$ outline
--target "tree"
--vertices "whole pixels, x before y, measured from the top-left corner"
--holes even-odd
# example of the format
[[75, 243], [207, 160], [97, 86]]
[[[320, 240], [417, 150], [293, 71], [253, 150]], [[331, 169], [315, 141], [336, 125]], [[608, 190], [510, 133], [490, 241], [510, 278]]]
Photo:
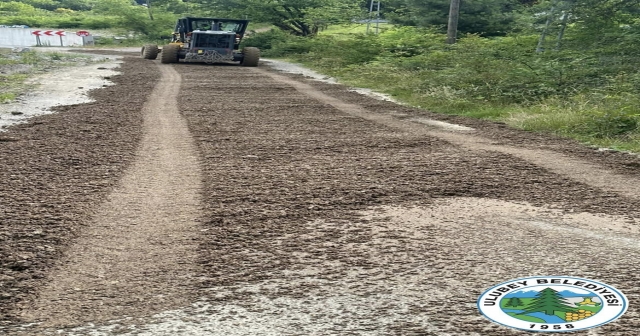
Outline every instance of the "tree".
[[91, 9], [91, 5], [89, 1], [87, 0], [58, 0], [59, 3], [61, 8], [65, 8], [70, 9], [76, 11], [87, 11]]
[[5, 15], [10, 15], [29, 14], [33, 13], [38, 10], [32, 6], [28, 4], [13, 1], [11, 2], [0, 2], [0, 14]]
[[92, 0], [21, 0], [17, 1], [11, 0], [0, 0], [0, 3], [8, 3], [13, 2], [31, 5], [36, 8], [45, 10], [50, 11], [54, 11], [61, 8], [65, 9], [69, 9], [75, 11], [86, 11], [90, 10], [92, 6], [91, 3]]
[[[458, 32], [479, 34], [485, 36], [498, 36], [506, 34], [513, 29], [517, 11], [524, 6], [519, 0], [476, 0], [472, 1], [461, 1], [458, 25]], [[447, 0], [389, 0], [384, 13], [385, 17], [395, 23], [405, 25], [429, 27], [447, 27], [451, 1]]]
[[526, 310], [518, 315], [522, 315], [537, 312], [542, 312], [548, 315], [554, 315], [555, 311], [568, 312], [572, 312], [576, 311], [576, 308], [570, 306], [568, 302], [554, 289], [547, 287], [538, 293], [529, 305], [524, 309]]
[[636, 41], [629, 41], [630, 34], [637, 34], [640, 15], [640, 4], [634, 0], [544, 0], [531, 7], [529, 12], [532, 18], [538, 18], [532, 22], [534, 26], [540, 29], [540, 38], [536, 51], [550, 50], [550, 43], [545, 43], [545, 38], [552, 34], [556, 36], [554, 50], [558, 50], [565, 45], [565, 36], [570, 37], [567, 45], [570, 49], [587, 50], [602, 49], [607, 45], [617, 49], [621, 46], [627, 44], [635, 45]]
[[361, 14], [360, 1], [356, 0], [317, 0], [313, 1], [305, 0], [195, 0], [214, 12], [219, 13], [226, 13], [238, 17], [248, 17], [256, 21], [270, 23], [283, 30], [301, 36], [315, 35], [321, 27], [331, 24], [349, 22]]
[[512, 298], [510, 298], [508, 302], [504, 305], [507, 307], [516, 307], [524, 305], [524, 304], [520, 298], [514, 297]]
[[[127, 31], [142, 34], [153, 39], [158, 39], [166, 36], [170, 36], [174, 24], [176, 19], [175, 15], [164, 11], [155, 12], [154, 20], [150, 20], [147, 8], [140, 6], [129, 0], [102, 0], [94, 6], [93, 11], [96, 13], [117, 17], [117, 25], [121, 28]], [[161, 1], [155, 1], [156, 4]]]
[[[57, 1], [49, 0], [22, 0], [20, 1], [14, 1], [16, 2], [30, 5], [36, 8], [45, 10], [52, 11], [60, 7], [60, 5]], [[9, 1], [3, 1], [5, 0], [1, 1], [0, 2], [14, 2], [13, 0]]]
[[146, 0], [146, 4], [149, 16], [149, 19], [153, 21], [154, 20], [152, 10], [152, 5], [151, 0]]

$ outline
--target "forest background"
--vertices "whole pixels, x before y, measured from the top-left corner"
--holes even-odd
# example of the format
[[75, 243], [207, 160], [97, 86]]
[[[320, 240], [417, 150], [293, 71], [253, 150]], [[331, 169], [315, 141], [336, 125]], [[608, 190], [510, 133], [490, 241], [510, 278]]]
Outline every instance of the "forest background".
[[258, 24], [249, 28], [274, 27], [267, 31], [253, 34], [244, 40], [244, 45], [260, 47], [264, 57], [283, 58], [304, 64], [349, 85], [370, 88], [389, 94], [401, 101], [433, 111], [490, 119], [523, 129], [571, 137], [595, 146], [640, 152], [640, 3], [636, 0], [462, 0], [457, 44], [445, 44], [450, 0], [380, 0], [380, 18], [385, 20], [376, 34], [374, 29], [365, 31], [370, 1], [361, 0], [24, 0], [18, 1], [0, 0], [0, 25], [26, 25], [32, 27], [72, 29], [106, 29], [126, 35], [135, 43], [154, 41], [160, 43], [170, 35], [176, 19], [183, 15], [247, 18]]

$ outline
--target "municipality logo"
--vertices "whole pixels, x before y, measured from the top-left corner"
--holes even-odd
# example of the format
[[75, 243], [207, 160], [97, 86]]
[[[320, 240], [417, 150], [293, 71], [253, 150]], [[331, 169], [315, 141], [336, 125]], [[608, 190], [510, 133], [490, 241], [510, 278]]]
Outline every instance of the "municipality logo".
[[626, 297], [619, 291], [613, 287], [593, 280], [561, 276], [550, 276], [546, 277], [534, 277], [517, 279], [499, 284], [485, 291], [478, 299], [478, 308], [483, 315], [494, 322], [508, 327], [539, 332], [567, 332], [588, 329], [609, 323], [617, 319], [626, 311], [628, 304]]

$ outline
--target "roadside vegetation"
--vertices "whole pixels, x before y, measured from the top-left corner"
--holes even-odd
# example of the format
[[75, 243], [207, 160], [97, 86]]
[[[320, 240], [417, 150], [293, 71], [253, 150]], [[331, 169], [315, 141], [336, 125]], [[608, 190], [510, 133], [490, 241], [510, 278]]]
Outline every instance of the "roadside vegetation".
[[[481, 17], [461, 16], [462, 33], [456, 45], [447, 44], [443, 22], [447, 14], [429, 18], [428, 10], [414, 1], [404, 1], [405, 5], [386, 9], [393, 24], [383, 25], [380, 34], [366, 34], [366, 24], [351, 24], [332, 26], [312, 37], [302, 37], [275, 30], [255, 35], [245, 41], [246, 45], [260, 47], [266, 57], [283, 58], [304, 64], [350, 85], [369, 88], [389, 94], [402, 101], [437, 112], [455, 114], [500, 121], [521, 129], [550, 133], [579, 140], [593, 145], [640, 152], [640, 5], [631, 1], [584, 1], [566, 2], [539, 1], [534, 4], [521, 3], [510, 12], [505, 10]], [[479, 1], [488, 4], [499, 5], [499, 1]], [[440, 1], [443, 9], [449, 1]]]
[[437, 31], [412, 27], [394, 27], [378, 35], [320, 35], [312, 39], [287, 36], [276, 30], [250, 37], [245, 43], [263, 48], [266, 57], [283, 58], [304, 64], [350, 85], [369, 88], [389, 94], [402, 101], [437, 112], [456, 114], [505, 122], [512, 126], [527, 130], [548, 132], [577, 139], [594, 145], [626, 150], [640, 151], [640, 132], [638, 128], [640, 117], [640, 77], [636, 55], [602, 51], [598, 53], [573, 50], [553, 51], [534, 53], [537, 35], [519, 35], [488, 39], [474, 35], [465, 36], [455, 45], [445, 45], [445, 35]]

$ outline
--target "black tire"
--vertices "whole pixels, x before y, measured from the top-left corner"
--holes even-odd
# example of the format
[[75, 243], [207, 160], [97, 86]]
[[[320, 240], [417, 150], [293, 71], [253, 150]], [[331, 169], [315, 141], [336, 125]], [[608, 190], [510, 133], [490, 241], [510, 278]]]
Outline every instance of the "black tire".
[[243, 55], [244, 55], [243, 59], [241, 63], [242, 66], [251, 67], [257, 67], [259, 62], [260, 56], [260, 51], [258, 48], [252, 47], [245, 47], [243, 50]]
[[178, 63], [179, 59], [179, 56], [180, 46], [175, 44], [168, 44], [170, 45], [165, 45], [162, 50], [161, 57], [161, 63]]
[[148, 59], [152, 60], [156, 59], [159, 52], [158, 46], [156, 45], [144, 45], [141, 50], [141, 54], [144, 59]]

